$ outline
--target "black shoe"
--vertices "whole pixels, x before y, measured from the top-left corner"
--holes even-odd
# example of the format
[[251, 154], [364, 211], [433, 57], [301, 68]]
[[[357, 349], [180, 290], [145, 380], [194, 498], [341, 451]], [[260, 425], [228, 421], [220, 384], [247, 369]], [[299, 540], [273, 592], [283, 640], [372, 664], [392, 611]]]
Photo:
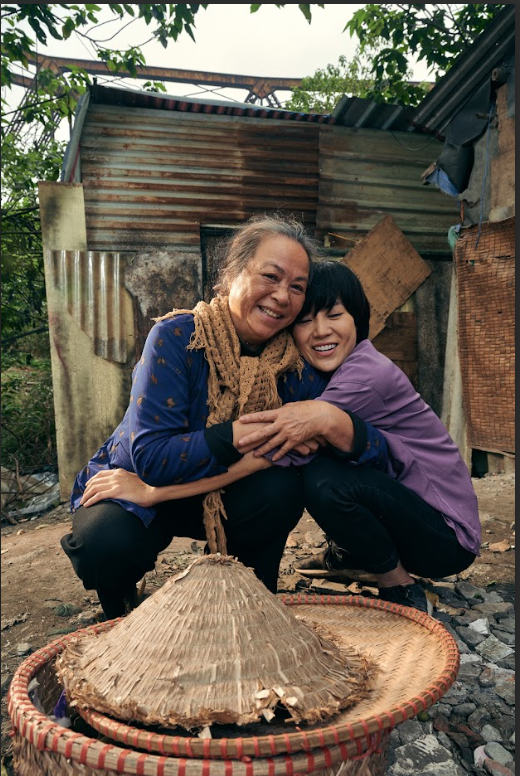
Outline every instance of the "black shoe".
[[344, 551], [333, 542], [327, 538], [328, 544], [327, 548], [323, 552], [301, 561], [298, 565], [293, 567], [295, 571], [306, 577], [327, 579], [330, 581], [337, 581], [346, 583], [357, 582], [368, 584], [374, 584], [376, 581], [376, 577], [368, 572], [362, 570], [346, 568], [343, 556]]
[[379, 589], [379, 598], [391, 603], [414, 608], [420, 611], [431, 615], [433, 611], [433, 607], [422, 588], [418, 583], [407, 585], [398, 585]]
[[135, 584], [123, 592], [117, 591], [118, 592], [99, 590], [96, 591], [104, 614], [107, 620], [111, 620], [124, 616], [136, 608], [139, 603], [138, 595], [138, 591]]

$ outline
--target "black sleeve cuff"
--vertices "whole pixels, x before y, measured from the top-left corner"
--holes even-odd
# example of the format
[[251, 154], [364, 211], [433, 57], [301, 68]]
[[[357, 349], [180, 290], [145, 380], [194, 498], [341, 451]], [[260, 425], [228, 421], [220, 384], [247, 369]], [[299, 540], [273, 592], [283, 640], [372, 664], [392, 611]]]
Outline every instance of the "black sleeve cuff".
[[233, 446], [233, 432], [232, 421], [231, 420], [214, 425], [204, 430], [204, 434], [206, 442], [212, 454], [217, 460], [220, 465], [227, 467], [241, 459], [244, 456]]
[[348, 452], [343, 451], [333, 446], [331, 446], [332, 451], [339, 457], [352, 461], [358, 461], [361, 456], [365, 451], [368, 440], [367, 428], [365, 422], [354, 413], [349, 411], [345, 411], [347, 415], [351, 418], [354, 428], [354, 446], [352, 451]]

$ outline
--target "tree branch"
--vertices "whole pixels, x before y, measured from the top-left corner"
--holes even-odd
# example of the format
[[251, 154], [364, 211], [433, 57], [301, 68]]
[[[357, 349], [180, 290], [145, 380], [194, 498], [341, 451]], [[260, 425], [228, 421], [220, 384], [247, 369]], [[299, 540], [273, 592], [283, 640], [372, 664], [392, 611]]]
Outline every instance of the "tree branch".
[[471, 39], [469, 39], [465, 31], [459, 23], [455, 16], [453, 12], [450, 3], [447, 6], [447, 13], [446, 11], [448, 17], [452, 22], [463, 40], [464, 46], [467, 47], [471, 43]]
[[95, 25], [88, 30], [86, 33], [90, 35], [94, 30], [99, 28], [107, 24], [113, 23], [119, 21], [120, 21], [121, 17], [117, 18], [108, 19]]
[[116, 37], [126, 28], [137, 21], [137, 17], [135, 17], [126, 24], [113, 35], [107, 39], [101, 40], [90, 38], [89, 34], [84, 34], [91, 42], [96, 44], [100, 43], [104, 43], [108, 42]]
[[24, 333], [4, 339], [2, 339], [0, 343], [2, 346], [8, 343], [34, 334], [46, 332], [48, 331], [48, 327], [41, 327]]
[[[23, 312], [9, 305], [2, 303], [2, 310], [10, 311], [10, 312], [14, 313], [19, 316], [23, 315], [24, 319], [27, 317], [26, 312]], [[32, 319], [33, 322], [38, 323], [42, 325], [45, 323], [44, 316], [39, 316], [41, 317], [36, 317]]]
[[31, 212], [38, 211], [40, 207], [36, 206], [32, 206], [34, 207], [29, 207], [14, 211], [10, 213], [6, 213], [2, 212], [1, 214], [2, 218], [11, 219], [24, 214]]
[[63, 95], [57, 95], [41, 102], [27, 103], [11, 111], [5, 112], [4, 111], [3, 116], [11, 115], [25, 110], [30, 108], [39, 107], [46, 104], [54, 102], [59, 99], [63, 98]]
[[[440, 25], [433, 20], [433, 18], [429, 17], [426, 19], [422, 19], [416, 15], [415, 17], [418, 23], [422, 24], [425, 29], [432, 27], [443, 33], [448, 35], [454, 37], [452, 33], [447, 28]], [[396, 6], [404, 12], [411, 14], [409, 6], [401, 4], [396, 4]], [[424, 13], [428, 14], [429, 10], [424, 6]]]

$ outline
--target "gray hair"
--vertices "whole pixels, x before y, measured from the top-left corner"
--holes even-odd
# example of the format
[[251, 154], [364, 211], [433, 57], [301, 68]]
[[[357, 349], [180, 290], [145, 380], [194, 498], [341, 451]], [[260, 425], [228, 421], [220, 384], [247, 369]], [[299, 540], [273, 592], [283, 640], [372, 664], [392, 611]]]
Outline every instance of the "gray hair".
[[250, 219], [234, 233], [225, 247], [223, 261], [214, 290], [220, 294], [224, 295], [228, 294], [231, 284], [245, 269], [255, 254], [261, 242], [265, 237], [278, 235], [286, 237], [300, 244], [306, 252], [309, 260], [309, 280], [311, 275], [313, 261], [317, 259], [321, 247], [319, 243], [307, 233], [303, 224], [294, 217], [283, 217], [275, 214], [255, 216]]

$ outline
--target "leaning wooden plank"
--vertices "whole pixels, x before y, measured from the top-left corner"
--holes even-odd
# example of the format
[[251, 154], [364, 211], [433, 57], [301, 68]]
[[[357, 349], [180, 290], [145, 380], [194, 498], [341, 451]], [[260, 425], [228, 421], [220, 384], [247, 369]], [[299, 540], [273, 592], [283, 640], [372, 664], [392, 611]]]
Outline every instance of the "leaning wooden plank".
[[386, 216], [362, 239], [348, 252], [343, 261], [358, 277], [362, 283], [371, 306], [371, 319], [369, 336], [372, 340], [384, 327], [388, 316], [404, 303], [431, 273], [430, 268], [395, 223], [391, 216]]

